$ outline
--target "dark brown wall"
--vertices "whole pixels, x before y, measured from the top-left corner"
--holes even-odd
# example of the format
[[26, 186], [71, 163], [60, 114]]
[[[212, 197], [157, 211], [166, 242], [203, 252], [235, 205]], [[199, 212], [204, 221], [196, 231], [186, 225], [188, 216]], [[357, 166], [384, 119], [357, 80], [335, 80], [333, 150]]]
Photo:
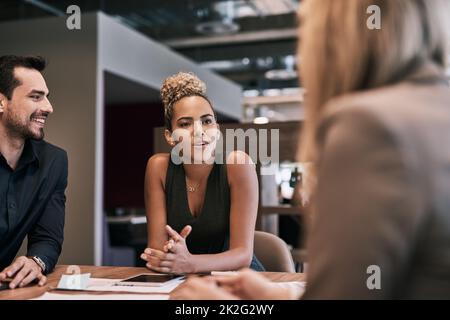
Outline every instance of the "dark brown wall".
[[119, 105], [106, 106], [105, 111], [104, 180], [104, 208], [107, 210], [118, 207], [137, 208], [144, 208], [143, 190], [145, 169], [148, 158], [154, 153], [154, 128], [163, 125], [163, 105], [158, 103]]

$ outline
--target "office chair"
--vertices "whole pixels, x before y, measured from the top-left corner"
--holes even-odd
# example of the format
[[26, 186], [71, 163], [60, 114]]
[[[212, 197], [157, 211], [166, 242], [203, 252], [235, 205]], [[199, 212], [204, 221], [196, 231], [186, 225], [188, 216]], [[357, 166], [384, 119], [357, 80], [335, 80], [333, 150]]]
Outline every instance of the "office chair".
[[269, 272], [296, 272], [293, 259], [290, 251], [286, 243], [280, 238], [273, 234], [261, 231], [255, 231], [254, 244], [254, 253], [264, 267]]

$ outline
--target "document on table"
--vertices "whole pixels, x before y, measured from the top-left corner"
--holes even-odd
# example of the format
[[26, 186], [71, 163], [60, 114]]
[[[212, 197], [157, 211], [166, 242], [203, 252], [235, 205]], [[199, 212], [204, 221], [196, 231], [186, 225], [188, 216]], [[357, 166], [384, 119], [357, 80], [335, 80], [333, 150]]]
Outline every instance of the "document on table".
[[85, 290], [88, 291], [94, 291], [117, 292], [144, 293], [149, 293], [168, 294], [184, 281], [184, 279], [173, 280], [169, 283], [165, 285], [156, 287], [152, 286], [136, 286], [120, 284], [121, 279], [111, 279], [91, 278], [87, 287]]
[[[88, 278], [83, 282], [85, 282], [83, 286], [76, 286], [72, 285], [72, 280], [68, 281], [71, 285], [66, 287], [65, 281], [61, 281], [56, 289], [72, 290], [81, 291], [91, 291], [110, 292], [145, 293], [168, 294], [185, 280], [182, 278], [173, 280], [166, 284], [161, 286], [137, 286], [125, 283], [120, 283], [121, 279]], [[65, 285], [60, 285], [61, 282]], [[80, 283], [80, 280], [76, 281]]]
[[131, 294], [99, 294], [101, 295], [95, 294], [66, 294], [54, 293], [46, 292], [46, 293], [37, 298], [31, 299], [32, 300], [169, 300], [169, 295]]
[[[182, 279], [170, 282], [169, 284], [158, 287], [151, 287], [124, 285], [118, 284], [121, 279], [90, 278], [85, 288], [80, 290], [67, 290], [72, 292], [66, 294], [62, 293], [54, 293], [47, 292], [41, 296], [32, 300], [169, 300], [169, 293], [185, 280]], [[115, 292], [117, 293], [105, 294], [90, 294], [85, 292], [95, 292]]]

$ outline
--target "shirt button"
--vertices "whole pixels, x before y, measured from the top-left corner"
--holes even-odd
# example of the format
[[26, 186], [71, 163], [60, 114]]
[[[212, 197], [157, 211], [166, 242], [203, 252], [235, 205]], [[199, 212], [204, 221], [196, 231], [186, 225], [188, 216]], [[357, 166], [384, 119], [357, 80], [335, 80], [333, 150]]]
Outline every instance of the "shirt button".
[[16, 207], [15, 203], [12, 203], [9, 205], [10, 209], [14, 209]]

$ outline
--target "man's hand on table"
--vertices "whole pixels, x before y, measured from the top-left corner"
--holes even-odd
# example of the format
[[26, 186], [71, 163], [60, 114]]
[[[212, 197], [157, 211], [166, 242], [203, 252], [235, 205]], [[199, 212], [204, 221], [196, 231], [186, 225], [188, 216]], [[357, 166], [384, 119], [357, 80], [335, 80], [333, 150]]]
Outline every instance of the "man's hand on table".
[[4, 269], [0, 274], [0, 283], [9, 278], [13, 279], [8, 286], [12, 289], [19, 287], [23, 287], [36, 280], [38, 281], [38, 285], [41, 286], [45, 285], [47, 281], [46, 275], [43, 275], [41, 267], [31, 258], [24, 256], [22, 256], [17, 258], [12, 264]]

